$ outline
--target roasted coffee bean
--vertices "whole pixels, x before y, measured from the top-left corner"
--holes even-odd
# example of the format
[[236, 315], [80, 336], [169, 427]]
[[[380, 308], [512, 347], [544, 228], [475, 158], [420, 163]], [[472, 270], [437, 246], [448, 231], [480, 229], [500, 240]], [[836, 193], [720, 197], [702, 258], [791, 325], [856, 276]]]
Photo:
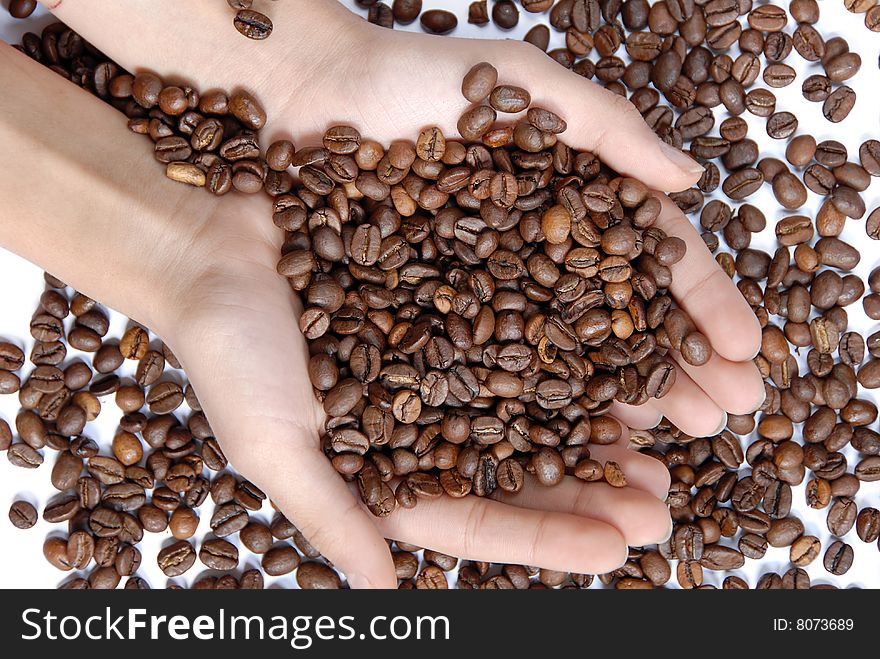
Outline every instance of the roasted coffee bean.
[[829, 509], [827, 517], [827, 522], [828, 530], [834, 535], [838, 537], [842, 537], [847, 534], [854, 524], [856, 520], [858, 509], [852, 498], [844, 497], [835, 500]]
[[823, 104], [823, 114], [828, 121], [833, 123], [837, 123], [844, 120], [852, 109], [856, 100], [856, 94], [849, 86], [843, 85], [828, 95]]
[[712, 570], [734, 570], [743, 566], [745, 558], [742, 553], [732, 548], [721, 545], [716, 544], [705, 547], [700, 563], [703, 567]]
[[236, 546], [226, 540], [218, 539], [211, 539], [203, 542], [198, 555], [201, 562], [211, 569], [220, 570], [234, 570], [238, 565], [239, 554]]
[[837, 576], [843, 575], [851, 568], [854, 558], [853, 548], [849, 545], [837, 539], [829, 545], [825, 553], [823, 560], [823, 565], [828, 572]]
[[8, 514], [10, 522], [18, 529], [28, 529], [34, 526], [38, 520], [38, 515], [36, 510], [33, 505], [26, 501], [19, 500], [14, 502], [10, 507]]
[[313, 561], [308, 561], [300, 564], [297, 570], [296, 577], [297, 583], [301, 589], [337, 589], [341, 588], [341, 582], [338, 574], [332, 569], [325, 564]]
[[300, 565], [300, 557], [294, 548], [288, 545], [277, 545], [268, 550], [263, 556], [261, 562], [264, 571], [271, 576], [279, 576], [291, 573]]
[[157, 559], [159, 567], [165, 575], [172, 578], [182, 575], [192, 567], [196, 559], [196, 552], [192, 544], [186, 541], [182, 540], [166, 547], [159, 552]]
[[241, 9], [236, 14], [234, 20], [234, 26], [239, 33], [251, 39], [258, 40], [262, 40], [267, 38], [271, 34], [273, 27], [272, 21], [265, 15], [249, 9]]
[[870, 543], [875, 542], [880, 536], [880, 511], [872, 507], [866, 507], [861, 510], [857, 516], [856, 527], [858, 536], [863, 542]]
[[802, 535], [790, 546], [790, 559], [792, 563], [798, 566], [803, 567], [810, 564], [818, 555], [821, 548], [821, 542], [814, 536], [806, 535]]
[[507, 113], [517, 113], [526, 110], [529, 106], [531, 102], [530, 94], [523, 88], [507, 85], [501, 85], [494, 88], [490, 94], [489, 99], [491, 105], [496, 111]]
[[478, 103], [486, 99], [495, 87], [498, 79], [498, 73], [494, 66], [486, 62], [481, 62], [473, 66], [465, 76], [462, 83], [462, 93], [466, 99], [472, 103]]
[[26, 443], [19, 442], [11, 445], [7, 452], [7, 457], [10, 463], [17, 467], [32, 469], [38, 468], [43, 463], [43, 456], [37, 451]]
[[446, 34], [452, 31], [457, 27], [458, 21], [454, 13], [445, 10], [433, 9], [422, 13], [420, 17], [420, 22], [425, 31], [435, 34]]
[[217, 508], [214, 513], [210, 521], [211, 528], [215, 535], [222, 538], [233, 534], [246, 527], [249, 521], [247, 511], [243, 507], [235, 503], [227, 503]]
[[768, 117], [766, 129], [768, 135], [775, 139], [784, 139], [789, 137], [796, 131], [798, 123], [797, 118], [791, 112], [778, 112]]

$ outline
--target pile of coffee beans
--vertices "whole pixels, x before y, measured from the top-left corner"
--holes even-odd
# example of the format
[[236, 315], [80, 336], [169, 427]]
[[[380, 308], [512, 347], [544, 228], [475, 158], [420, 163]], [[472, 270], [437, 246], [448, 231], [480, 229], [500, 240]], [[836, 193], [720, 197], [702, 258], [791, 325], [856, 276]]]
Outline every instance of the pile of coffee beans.
[[[465, 76], [461, 92], [476, 104], [462, 115], [458, 127], [464, 142], [449, 141], [436, 126], [423, 130], [415, 143], [395, 142], [388, 150], [346, 126], [330, 127], [321, 145], [295, 151], [287, 141], [274, 144], [268, 150], [269, 168], [285, 172], [291, 164], [300, 167], [301, 190], [276, 196], [273, 220], [289, 234], [277, 269], [306, 300], [299, 326], [310, 343], [309, 376], [328, 416], [328, 450], [339, 473], [357, 478], [365, 501], [379, 516], [389, 514], [394, 506], [389, 488], [378, 481], [406, 475], [396, 493], [396, 504], [411, 507], [419, 496], [490, 494], [497, 487], [514, 492], [522, 488], [524, 467], [549, 486], [562, 480], [566, 467], [590, 481], [610, 474], [588, 455], [587, 443], [612, 443], [621, 437], [617, 423], [600, 417], [613, 399], [635, 405], [665, 395], [675, 381], [675, 368], [663, 355], [674, 348], [692, 365], [705, 364], [712, 352], [709, 342], [665, 293], [671, 281], [669, 267], [684, 257], [685, 243], [651, 226], [661, 207], [641, 182], [613, 175], [589, 152], [576, 153], [556, 140], [566, 122], [546, 109], [531, 107], [527, 90], [498, 83], [495, 67], [480, 62]], [[526, 118], [514, 126], [495, 127], [497, 112], [526, 112]]]
[[[151, 135], [168, 177], [221, 193], [266, 191], [275, 198], [273, 220], [287, 235], [279, 269], [302, 294], [311, 356], [309, 375], [330, 419], [324, 448], [339, 472], [357, 482], [371, 510], [380, 515], [424, 497], [518, 489], [527, 470], [549, 485], [566, 474], [624, 485], [618, 466], [591, 461], [587, 444], [613, 441], [620, 429], [601, 415], [611, 399], [637, 403], [666, 391], [673, 373], [661, 356], [673, 347], [694, 364], [708, 358], [708, 343], [667, 297], [668, 265], [681, 258], [684, 246], [649, 225], [657, 210], [642, 184], [618, 177], [587, 153], [575, 153], [556, 140], [565, 120], [532, 105], [527, 90], [499, 83], [490, 63], [475, 65], [461, 88], [473, 105], [459, 121], [460, 141], [428, 127], [413, 144], [378, 145], [345, 125], [330, 128], [319, 146], [274, 143], [262, 154], [257, 133], [267, 119], [255, 99], [167, 86], [149, 73], [131, 77], [61, 24], [25, 37], [22, 50], [125, 112], [133, 130]], [[825, 40], [818, 31], [819, 2], [793, 0], [788, 8], [742, 0], [521, 1], [522, 10], [550, 15], [526, 39], [546, 51], [551, 27], [565, 33], [567, 46], [547, 53], [562, 65], [629, 98], [662, 140], [687, 149], [707, 170], [697, 187], [671, 196], [684, 212], [698, 216], [704, 241], [755, 311], [765, 334], [756, 363], [766, 380], [767, 399], [757, 414], [729, 416], [727, 429], [711, 438], [690, 438], [664, 419], [654, 430], [633, 433], [633, 442], [669, 467], [674, 534], [658, 547], [632, 548], [626, 566], [597, 580], [618, 588], [657, 587], [675, 579], [685, 589], [704, 586], [703, 570], [735, 570], [773, 547], [788, 547], [792, 567], [782, 575], [767, 571], [754, 585], [729, 574], [723, 588], [805, 588], [811, 581], [804, 568], [819, 558], [833, 576], [847, 573], [855, 553], [843, 539], [854, 526], [860, 541], [880, 544], [880, 512], [854, 503], [862, 483], [880, 480], [880, 437], [876, 406], [859, 392], [880, 387], [880, 331], [865, 337], [849, 330], [848, 307], [860, 301], [867, 317], [880, 320], [880, 268], [865, 283], [852, 273], [861, 255], [839, 238], [847, 218], [865, 219], [868, 236], [880, 237], [880, 208], [868, 213], [861, 194], [880, 171], [880, 141], [865, 140], [852, 162], [843, 143], [798, 134], [795, 114], [777, 108], [773, 90], [797, 78], [786, 58], [794, 54], [824, 69], [803, 82], [804, 98], [821, 103], [830, 123], [843, 120], [856, 100], [846, 82], [862, 63], [841, 37]], [[162, 376], [176, 362], [167, 348], [148, 349], [148, 331], [134, 325], [118, 343], [107, 338], [106, 313], [50, 276], [32, 327], [34, 370], [22, 384], [17, 373], [26, 357], [15, 345], [0, 345], [0, 387], [23, 402], [15, 431], [0, 419], [0, 448], [16, 466], [38, 467], [45, 447], [59, 451], [52, 482], [62, 493], [43, 510], [44, 519], [69, 523], [69, 536], [46, 541], [46, 558], [59, 569], [92, 570], [65, 587], [143, 587], [136, 544], [144, 532], [171, 530], [177, 541], [157, 557], [165, 574], [177, 577], [199, 561], [217, 570], [235, 570], [239, 559], [230, 535], [261, 557], [265, 575], [296, 573], [301, 587], [339, 587], [340, 579], [283, 515], [267, 526], [248, 517], [265, 502], [260, 489], [230, 473], [192, 389]], [[403, 588], [444, 588], [453, 569], [460, 588], [588, 587], [593, 576], [458, 560], [397, 542], [393, 553]], [[457, 26], [455, 14], [404, 2], [367, 2], [370, 20], [388, 26], [418, 19], [427, 31], [446, 34]], [[752, 237], [768, 225], [763, 210], [744, 201], [767, 182], [782, 209], [796, 213], [813, 193], [825, 198], [817, 215], [789, 214], [774, 225], [778, 248], [771, 254], [752, 247]], [[110, 393], [124, 413], [109, 456], [81, 433]], [[827, 529], [836, 539], [826, 548], [792, 512], [792, 487], [803, 482], [808, 506], [827, 511]], [[517, 2], [472, 2], [468, 21], [512, 28], [518, 21]], [[763, 156], [749, 134], [743, 113], [765, 118], [767, 135], [786, 142], [785, 160]], [[261, 571], [199, 579], [199, 588], [260, 587]], [[192, 541], [199, 504], [213, 498], [212, 537], [196, 549]], [[880, 23], [875, 4], [845, 1], [874, 30]], [[25, 502], [14, 503], [11, 522], [26, 529], [37, 513]], [[137, 383], [123, 383], [114, 372], [125, 359], [139, 360]], [[65, 363], [65, 337], [71, 347], [94, 352], [93, 364]], [[526, 112], [512, 127], [496, 123], [498, 112]], [[66, 338], [60, 320], [72, 313], [78, 320]], [[185, 400], [193, 411], [185, 422], [173, 414]], [[715, 130], [714, 107], [731, 114]], [[704, 200], [718, 189], [730, 201]], [[403, 476], [396, 493], [386, 483]]]

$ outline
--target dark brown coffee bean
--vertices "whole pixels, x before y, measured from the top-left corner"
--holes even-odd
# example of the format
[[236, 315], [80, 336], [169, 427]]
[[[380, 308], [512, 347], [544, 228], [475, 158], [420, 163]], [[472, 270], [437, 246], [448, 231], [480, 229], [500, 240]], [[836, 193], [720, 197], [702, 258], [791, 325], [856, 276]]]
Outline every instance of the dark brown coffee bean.
[[271, 576], [279, 576], [291, 573], [300, 565], [300, 557], [294, 548], [288, 545], [278, 545], [268, 550], [263, 556], [261, 562], [264, 571]]
[[210, 523], [211, 528], [215, 535], [222, 538], [233, 534], [246, 527], [249, 521], [247, 511], [243, 507], [235, 503], [227, 503], [217, 508], [212, 516]]
[[856, 101], [856, 94], [849, 86], [843, 85], [828, 95], [823, 104], [823, 114], [827, 120], [833, 123], [837, 123], [842, 121], [848, 116]]
[[851, 498], [844, 497], [836, 499], [829, 509], [827, 519], [827, 525], [830, 532], [837, 537], [843, 537], [851, 529], [855, 522], [858, 510], [857, 506]]
[[492, 107], [480, 105], [478, 105], [465, 112], [458, 121], [457, 127], [460, 135], [467, 141], [479, 141], [490, 129], [494, 123], [497, 117], [496, 111]]
[[262, 40], [267, 38], [271, 34], [273, 27], [272, 21], [265, 15], [249, 9], [241, 9], [236, 14], [234, 20], [234, 26], [241, 34], [251, 39], [258, 40]]
[[333, 569], [322, 563], [311, 561], [301, 563], [297, 570], [296, 577], [297, 583], [301, 589], [337, 589], [341, 588], [341, 584], [339, 576]]
[[495, 87], [498, 79], [498, 73], [494, 66], [486, 62], [481, 62], [473, 66], [464, 77], [462, 84], [462, 93], [466, 99], [472, 103], [478, 103], [486, 99]]
[[785, 139], [792, 135], [797, 130], [798, 122], [796, 117], [791, 112], [778, 112], [768, 117], [766, 130], [768, 135], [775, 139]]
[[199, 558], [203, 564], [212, 569], [219, 570], [233, 570], [237, 568], [239, 555], [237, 547], [228, 541], [220, 539], [211, 539], [203, 542], [198, 554]]
[[857, 518], [856, 527], [858, 536], [863, 542], [870, 543], [875, 542], [880, 536], [880, 511], [872, 507], [866, 507], [860, 511]]
[[192, 567], [196, 559], [196, 552], [192, 544], [186, 541], [182, 540], [163, 548], [157, 556], [157, 560], [159, 567], [166, 576], [171, 577], [176, 577], [182, 575]]
[[20, 442], [11, 445], [7, 452], [7, 458], [11, 464], [17, 467], [32, 469], [38, 468], [43, 463], [43, 456], [37, 451], [26, 443]]
[[420, 17], [420, 23], [425, 31], [435, 34], [446, 34], [452, 31], [457, 27], [458, 21], [454, 13], [445, 10], [433, 9], [422, 13]]
[[525, 89], [518, 87], [507, 85], [501, 85], [494, 88], [489, 97], [490, 104], [496, 111], [507, 113], [517, 113], [526, 110], [531, 102], [531, 96]]
[[11, 505], [8, 514], [9, 520], [17, 529], [28, 529], [34, 526], [38, 520], [38, 515], [36, 510], [33, 505], [26, 501], [18, 500]]

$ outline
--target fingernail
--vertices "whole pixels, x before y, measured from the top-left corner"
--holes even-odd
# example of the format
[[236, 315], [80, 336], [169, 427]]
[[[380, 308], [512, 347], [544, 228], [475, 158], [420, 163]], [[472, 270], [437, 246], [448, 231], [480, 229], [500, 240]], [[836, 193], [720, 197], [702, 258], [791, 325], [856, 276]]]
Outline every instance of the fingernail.
[[352, 589], [373, 589], [374, 586], [370, 580], [364, 575], [355, 573], [347, 576], [348, 585]]
[[704, 171], [704, 167], [680, 150], [660, 140], [660, 149], [664, 156], [677, 168], [690, 175], [702, 174]]
[[709, 436], [717, 435], [723, 431], [727, 425], [728, 419], [728, 413], [723, 411], [723, 417], [719, 427]]

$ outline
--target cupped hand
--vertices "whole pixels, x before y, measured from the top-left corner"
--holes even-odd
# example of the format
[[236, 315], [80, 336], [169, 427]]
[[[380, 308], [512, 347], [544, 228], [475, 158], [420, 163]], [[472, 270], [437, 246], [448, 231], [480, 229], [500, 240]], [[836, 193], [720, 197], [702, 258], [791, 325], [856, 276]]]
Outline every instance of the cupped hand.
[[[159, 328], [184, 365], [217, 436], [235, 468], [262, 487], [313, 544], [359, 587], [395, 587], [396, 577], [384, 537], [393, 538], [469, 559], [533, 565], [580, 573], [603, 573], [623, 564], [628, 548], [663, 540], [672, 528], [664, 501], [670, 480], [663, 464], [627, 448], [627, 431], [616, 445], [590, 447], [594, 458], [620, 462], [630, 485], [617, 489], [603, 483], [587, 484], [569, 476], [556, 488], [541, 488], [530, 481], [519, 494], [426, 500], [381, 520], [364, 509], [321, 452], [319, 435], [324, 431], [324, 412], [314, 397], [307, 373], [308, 349], [297, 325], [299, 301], [275, 269], [283, 236], [270, 222], [271, 204], [264, 196], [233, 195], [204, 202], [210, 211], [199, 217], [180, 217], [186, 236], [179, 257], [163, 276], [168, 309]], [[685, 189], [699, 179], [700, 167], [686, 156], [660, 142], [629, 103], [556, 64], [533, 46], [516, 42], [457, 40], [381, 30], [348, 13], [332, 0], [290, 1], [273, 6], [276, 30], [267, 42], [252, 43], [235, 34], [223, 2], [104, 3], [98, 0], [65, 0], [53, 9], [60, 18], [129, 70], [152, 69], [167, 79], [188, 80], [200, 89], [248, 87], [265, 105], [271, 120], [262, 140], [291, 137], [299, 147], [315, 143], [328, 125], [344, 123], [381, 142], [414, 136], [427, 125], [437, 125], [449, 136], [456, 136], [456, 120], [468, 105], [459, 92], [460, 79], [476, 61], [490, 61], [498, 68], [501, 81], [529, 88], [534, 103], [566, 117], [569, 128], [560, 138], [574, 148], [591, 150], [617, 170], [665, 191]], [[651, 428], [663, 415], [689, 435], [711, 435], [724, 427], [727, 412], [746, 414], [762, 405], [764, 386], [751, 360], [759, 349], [761, 332], [752, 311], [679, 210], [665, 197], [659, 227], [687, 241], [687, 257], [673, 268], [673, 295], [712, 343], [716, 354], [703, 367], [692, 367], [677, 357], [677, 384], [666, 397], [637, 408], [615, 404], [611, 412], [630, 427]]]

